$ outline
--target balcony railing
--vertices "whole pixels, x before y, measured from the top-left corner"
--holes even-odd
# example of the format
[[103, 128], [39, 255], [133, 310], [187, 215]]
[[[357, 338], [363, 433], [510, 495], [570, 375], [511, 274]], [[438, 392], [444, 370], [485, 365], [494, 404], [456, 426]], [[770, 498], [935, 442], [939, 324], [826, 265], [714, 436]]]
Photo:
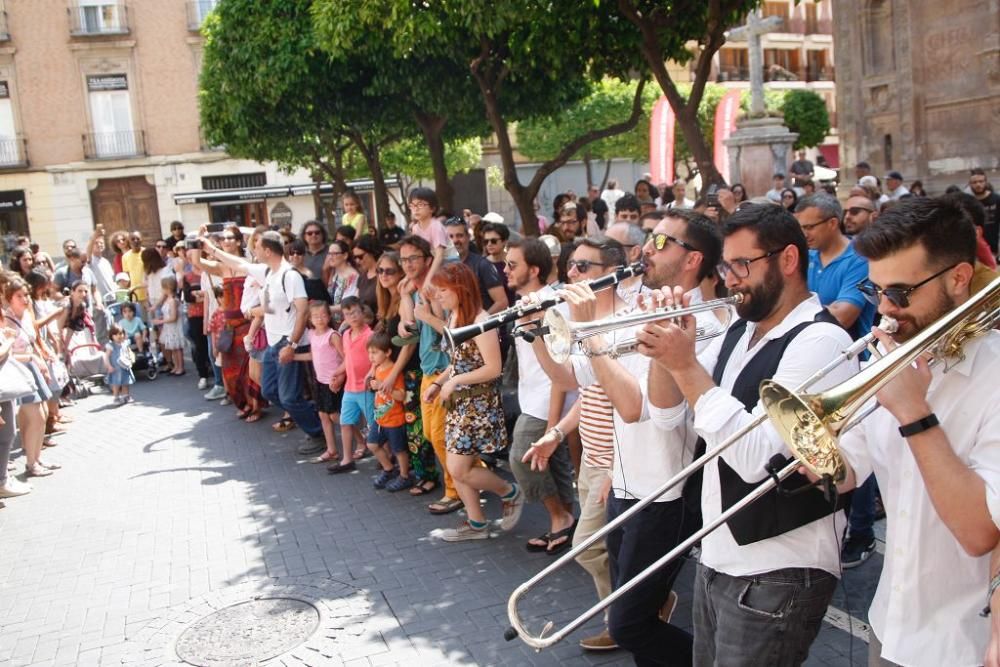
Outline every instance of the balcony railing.
[[84, 153], [86, 159], [110, 159], [142, 156], [147, 154], [144, 139], [144, 131], [139, 131], [124, 131], [100, 133], [89, 133], [83, 135]]
[[98, 4], [83, 3], [79, 0], [70, 2], [69, 12], [71, 36], [80, 36], [120, 35], [129, 33], [126, 7], [124, 3], [109, 1]]
[[28, 166], [28, 161], [26, 147], [26, 141], [19, 135], [12, 137], [0, 137], [0, 169], [7, 169]]
[[749, 81], [749, 68], [743, 67], [721, 67], [717, 77], [717, 82], [738, 81]]
[[809, 82], [822, 81], [835, 81], [835, 75], [834, 68], [830, 67], [808, 67], [805, 72], [806, 77], [805, 80]]
[[199, 31], [203, 22], [208, 15], [218, 5], [218, 0], [188, 0], [187, 7], [188, 28], [192, 31]]
[[0, 42], [5, 41], [9, 41], [11, 37], [9, 33], [7, 15], [6, 11], [0, 11]]

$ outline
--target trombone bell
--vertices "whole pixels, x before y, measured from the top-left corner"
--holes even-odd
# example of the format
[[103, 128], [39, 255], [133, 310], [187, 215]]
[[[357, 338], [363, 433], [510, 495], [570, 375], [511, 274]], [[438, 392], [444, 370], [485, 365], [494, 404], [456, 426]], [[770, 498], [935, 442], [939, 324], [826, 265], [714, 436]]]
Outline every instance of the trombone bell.
[[800, 463], [818, 477], [830, 477], [834, 483], [841, 483], [846, 477], [846, 468], [837, 446], [836, 433], [828, 426], [829, 416], [823, 405], [822, 394], [797, 394], [773, 380], [765, 380], [760, 387], [760, 399], [774, 427]]

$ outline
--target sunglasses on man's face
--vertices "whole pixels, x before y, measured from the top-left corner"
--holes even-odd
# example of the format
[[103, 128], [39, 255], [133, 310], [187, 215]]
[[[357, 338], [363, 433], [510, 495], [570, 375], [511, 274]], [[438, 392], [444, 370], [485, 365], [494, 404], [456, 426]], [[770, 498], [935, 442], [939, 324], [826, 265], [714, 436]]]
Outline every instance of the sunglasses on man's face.
[[352, 255], [355, 260], [360, 260], [364, 259], [365, 255], [365, 253], [357, 253]]
[[958, 264], [953, 264], [909, 287], [897, 286], [883, 288], [868, 280], [858, 283], [857, 287], [869, 302], [878, 307], [883, 296], [891, 303], [899, 308], [906, 308], [910, 306], [909, 297], [914, 291], [955, 267]]
[[568, 268], [575, 268], [580, 273], [586, 273], [594, 266], [604, 267], [607, 266], [606, 264], [589, 260], [570, 260], [566, 263]]
[[304, 233], [305, 236], [321, 236], [322, 232], [320, 230], [312, 229], [314, 230], [309, 230]]
[[484, 244], [490, 245], [491, 244], [497, 243], [501, 243], [501, 239], [497, 237], [493, 238], [484, 238]]
[[669, 243], [675, 244], [689, 251], [697, 251], [697, 248], [686, 242], [670, 235], [663, 233], [652, 233], [651, 240], [655, 249], [659, 251], [663, 250]]
[[868, 212], [869, 213], [873, 212], [873, 209], [862, 207], [851, 207], [846, 210], [850, 215], [855, 216], [859, 215], [864, 212]]

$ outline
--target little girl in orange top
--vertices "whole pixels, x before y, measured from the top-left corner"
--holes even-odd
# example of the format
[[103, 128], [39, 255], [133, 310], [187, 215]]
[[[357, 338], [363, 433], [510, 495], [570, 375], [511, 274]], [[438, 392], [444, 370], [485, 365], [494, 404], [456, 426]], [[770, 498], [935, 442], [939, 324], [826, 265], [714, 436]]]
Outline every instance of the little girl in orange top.
[[[374, 488], [383, 488], [394, 492], [413, 487], [414, 480], [410, 473], [410, 465], [404, 408], [405, 396], [404, 377], [399, 373], [391, 389], [384, 388], [376, 392], [374, 400], [374, 424], [370, 427], [367, 438], [367, 446], [381, 465], [382, 470], [373, 480]], [[380, 386], [393, 370], [391, 338], [383, 331], [372, 336], [366, 345], [373, 372], [370, 382], [375, 386]], [[398, 477], [392, 463], [393, 454], [399, 466]], [[391, 454], [383, 445], [387, 443]]]

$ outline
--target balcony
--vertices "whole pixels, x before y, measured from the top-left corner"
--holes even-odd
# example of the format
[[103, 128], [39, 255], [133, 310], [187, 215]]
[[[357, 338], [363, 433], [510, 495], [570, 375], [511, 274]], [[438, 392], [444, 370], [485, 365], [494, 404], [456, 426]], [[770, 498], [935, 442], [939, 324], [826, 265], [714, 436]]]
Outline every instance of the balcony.
[[121, 2], [104, 2], [99, 4], [84, 0], [74, 0], [68, 9], [71, 35], [84, 37], [127, 34], [129, 31], [126, 5]]
[[0, 169], [10, 169], [29, 166], [26, 148], [26, 142], [20, 134], [13, 137], [0, 137]]
[[718, 83], [733, 81], [750, 81], [749, 68], [745, 67], [731, 67], [720, 67], [716, 80]]
[[212, 12], [218, 4], [218, 0], [189, 0], [187, 3], [187, 11], [188, 29], [193, 32], [200, 31], [201, 26], [208, 14]]
[[809, 82], [826, 81], [835, 81], [835, 72], [833, 67], [808, 67], [805, 72], [805, 80]]
[[0, 11], [0, 42], [5, 42], [11, 39], [8, 28], [8, 24], [7, 15], [6, 11]]
[[117, 131], [119, 132], [89, 133], [83, 135], [84, 154], [86, 159], [94, 160], [105, 159], [115, 159], [142, 156], [146, 155], [146, 150], [143, 131]]

